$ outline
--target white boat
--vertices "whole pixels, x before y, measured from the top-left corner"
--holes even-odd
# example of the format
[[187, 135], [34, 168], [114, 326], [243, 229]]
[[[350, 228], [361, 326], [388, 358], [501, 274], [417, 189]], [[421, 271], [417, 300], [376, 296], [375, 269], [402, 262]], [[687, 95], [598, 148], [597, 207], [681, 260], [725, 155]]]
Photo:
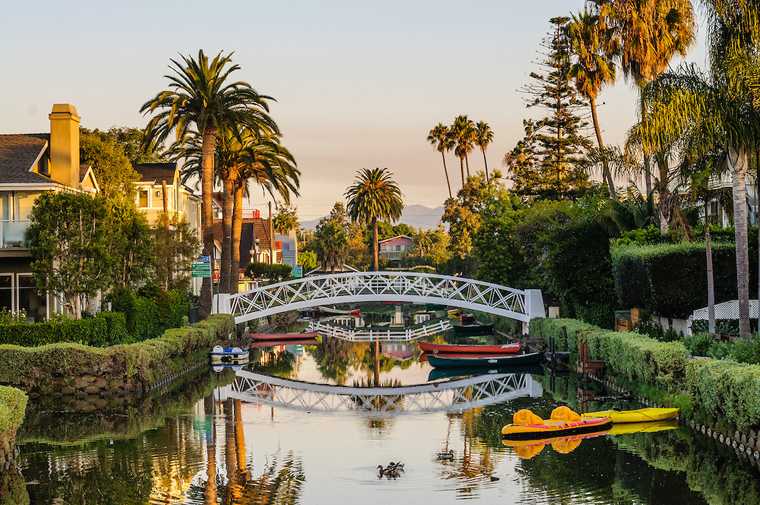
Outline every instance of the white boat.
[[215, 346], [210, 353], [210, 357], [212, 365], [225, 364], [236, 364], [240, 365], [249, 363], [249, 352], [238, 347], [229, 347]]

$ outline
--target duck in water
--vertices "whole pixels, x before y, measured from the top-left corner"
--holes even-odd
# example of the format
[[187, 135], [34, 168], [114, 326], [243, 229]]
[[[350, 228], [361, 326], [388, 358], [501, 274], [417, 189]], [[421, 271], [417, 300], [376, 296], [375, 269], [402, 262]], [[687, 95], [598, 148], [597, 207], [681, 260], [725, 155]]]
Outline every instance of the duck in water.
[[380, 479], [384, 476], [389, 479], [395, 479], [399, 477], [401, 473], [405, 472], [403, 463], [399, 462], [391, 462], [385, 467], [379, 465], [377, 466], [378, 472], [378, 478]]

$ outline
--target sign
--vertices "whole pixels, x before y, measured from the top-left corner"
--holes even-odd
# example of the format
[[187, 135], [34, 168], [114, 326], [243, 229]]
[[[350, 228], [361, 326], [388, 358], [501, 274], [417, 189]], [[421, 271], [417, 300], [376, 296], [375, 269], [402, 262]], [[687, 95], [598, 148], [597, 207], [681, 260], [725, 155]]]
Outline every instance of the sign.
[[300, 265], [294, 265], [291, 272], [291, 277], [295, 279], [302, 278], [303, 276], [303, 267]]
[[210, 257], [207, 255], [202, 255], [198, 257], [197, 263], [204, 263], [209, 264], [210, 262]]
[[205, 262], [192, 262], [192, 278], [207, 278], [211, 277], [211, 267], [209, 263]]

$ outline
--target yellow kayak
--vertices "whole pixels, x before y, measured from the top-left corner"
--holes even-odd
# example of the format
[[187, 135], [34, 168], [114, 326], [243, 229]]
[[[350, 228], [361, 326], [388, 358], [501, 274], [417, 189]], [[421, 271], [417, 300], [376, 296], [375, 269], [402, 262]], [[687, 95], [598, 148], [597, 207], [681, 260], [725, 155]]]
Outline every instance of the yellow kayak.
[[636, 423], [662, 421], [674, 419], [678, 416], [679, 409], [675, 408], [642, 408], [642, 409], [622, 411], [613, 410], [585, 413], [580, 416], [584, 419], [588, 419], [609, 418], [614, 424], [619, 423]]
[[679, 425], [677, 420], [673, 419], [671, 420], [637, 423], [624, 423], [614, 424], [613, 426], [606, 434], [611, 436], [620, 435], [625, 435], [637, 433], [651, 433], [670, 430], [677, 429]]

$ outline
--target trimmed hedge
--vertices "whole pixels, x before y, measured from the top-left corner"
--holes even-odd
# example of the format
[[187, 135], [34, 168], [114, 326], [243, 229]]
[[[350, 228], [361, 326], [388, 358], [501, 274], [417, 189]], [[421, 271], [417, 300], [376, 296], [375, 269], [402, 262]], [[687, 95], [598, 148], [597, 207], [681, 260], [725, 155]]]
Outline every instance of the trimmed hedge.
[[670, 390], [682, 383], [688, 359], [688, 351], [681, 342], [660, 342], [634, 332], [623, 333], [605, 330], [583, 322], [567, 319], [535, 319], [530, 322], [530, 334], [541, 336], [548, 342], [554, 340], [557, 351], [571, 351], [571, 359], [576, 359], [579, 338], [584, 338], [587, 342], [591, 358], [604, 360], [608, 370], [629, 380], [664, 386]]
[[71, 342], [94, 346], [105, 346], [132, 342], [132, 338], [127, 331], [124, 314], [111, 312], [101, 312], [94, 317], [78, 320], [60, 319], [37, 323], [15, 323], [0, 325], [0, 344], [13, 344], [30, 347], [63, 342]]
[[76, 382], [78, 378], [90, 376], [106, 377], [110, 388], [116, 389], [122, 386], [131, 391], [143, 392], [159, 380], [186, 368], [195, 354], [203, 358], [211, 347], [234, 332], [234, 319], [228, 315], [215, 315], [194, 325], [166, 330], [162, 336], [137, 343], [99, 348], [73, 343], [59, 343], [35, 347], [25, 347], [14, 345], [0, 345], [0, 383], [13, 385], [25, 390], [46, 394], [63, 394], [76, 392], [82, 387]]
[[162, 291], [156, 289], [144, 296], [127, 289], [120, 289], [109, 296], [113, 312], [120, 312], [125, 315], [127, 331], [138, 341], [160, 336], [166, 329], [184, 326], [190, 310], [190, 302], [186, 293], [178, 290]]
[[18, 389], [10, 387], [0, 386], [0, 436], [12, 433], [13, 435], [21, 424], [23, 420], [28, 398], [26, 394]]
[[[675, 244], [635, 245], [616, 246], [612, 250], [613, 272], [616, 292], [622, 308], [639, 307], [665, 317], [686, 318], [696, 309], [707, 306], [707, 290], [705, 246], [704, 242], [684, 242]], [[713, 246], [713, 263], [716, 302], [736, 299], [736, 265], [734, 244], [715, 242]], [[751, 262], [750, 281], [751, 297], [755, 296], [757, 285], [757, 262]], [[757, 258], [757, 242], [750, 242], [750, 258]]]

